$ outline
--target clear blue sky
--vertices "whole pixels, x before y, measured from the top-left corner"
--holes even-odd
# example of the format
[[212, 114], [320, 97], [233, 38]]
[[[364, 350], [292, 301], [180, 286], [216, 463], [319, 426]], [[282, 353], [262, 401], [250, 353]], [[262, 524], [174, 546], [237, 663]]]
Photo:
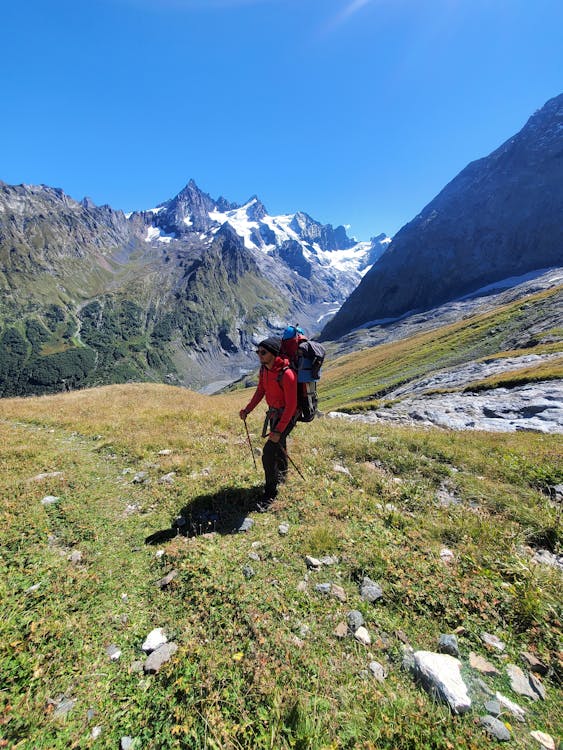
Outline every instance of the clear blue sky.
[[350, 233], [362, 240], [383, 231], [392, 235], [423, 208], [468, 162], [486, 155], [521, 128], [534, 111], [563, 90], [563, 2], [556, 0], [6, 0], [0, 18], [0, 179], [10, 183], [45, 184], [61, 188], [77, 200], [85, 196], [127, 211], [152, 207], [174, 196], [192, 177], [205, 192], [241, 203], [257, 193], [272, 214], [303, 210], [324, 223], [350, 225]]

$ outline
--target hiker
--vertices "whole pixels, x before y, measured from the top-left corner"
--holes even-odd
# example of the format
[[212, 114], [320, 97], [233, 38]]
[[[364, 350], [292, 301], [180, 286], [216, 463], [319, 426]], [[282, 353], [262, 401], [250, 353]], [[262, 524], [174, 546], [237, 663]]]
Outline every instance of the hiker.
[[239, 415], [244, 421], [265, 396], [268, 408], [262, 436], [268, 438], [262, 453], [262, 461], [265, 474], [265, 485], [263, 497], [259, 504], [259, 509], [264, 510], [271, 504], [277, 495], [278, 484], [286, 480], [288, 468], [288, 459], [286, 445], [287, 437], [295, 425], [297, 408], [297, 388], [295, 371], [289, 367], [288, 360], [280, 356], [281, 340], [276, 337], [269, 337], [259, 343], [256, 350], [261, 365], [258, 385], [253, 396], [245, 408], [240, 410]]

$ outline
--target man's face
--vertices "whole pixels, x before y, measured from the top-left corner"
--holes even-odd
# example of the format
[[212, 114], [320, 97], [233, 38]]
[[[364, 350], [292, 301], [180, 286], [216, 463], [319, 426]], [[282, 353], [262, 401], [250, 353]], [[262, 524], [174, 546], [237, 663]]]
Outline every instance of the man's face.
[[261, 364], [265, 365], [266, 367], [270, 367], [273, 362], [276, 356], [271, 352], [264, 348], [259, 346], [256, 351], [259, 358]]

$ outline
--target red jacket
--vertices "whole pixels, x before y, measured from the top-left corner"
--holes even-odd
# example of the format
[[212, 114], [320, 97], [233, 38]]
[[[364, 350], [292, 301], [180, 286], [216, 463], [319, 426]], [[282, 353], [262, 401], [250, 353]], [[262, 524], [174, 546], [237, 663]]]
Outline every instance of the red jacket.
[[[274, 359], [272, 369], [261, 367], [258, 386], [251, 400], [245, 408], [246, 413], [250, 413], [265, 396], [268, 407], [284, 410], [275, 430], [281, 433], [286, 429], [297, 410], [297, 383], [295, 371], [290, 368], [287, 360], [279, 356]], [[279, 375], [283, 369], [283, 375]]]

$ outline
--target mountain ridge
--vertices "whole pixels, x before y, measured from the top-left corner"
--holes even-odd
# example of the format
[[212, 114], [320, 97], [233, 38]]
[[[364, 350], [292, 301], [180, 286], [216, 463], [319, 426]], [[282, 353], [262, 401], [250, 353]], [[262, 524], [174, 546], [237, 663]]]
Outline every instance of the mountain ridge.
[[355, 328], [431, 308], [503, 278], [522, 274], [535, 269], [563, 265], [563, 94], [550, 100], [530, 118], [523, 128], [489, 155], [470, 163], [410, 222], [395, 235], [388, 251], [379, 258], [335, 316], [323, 329], [322, 339], [336, 339]]

